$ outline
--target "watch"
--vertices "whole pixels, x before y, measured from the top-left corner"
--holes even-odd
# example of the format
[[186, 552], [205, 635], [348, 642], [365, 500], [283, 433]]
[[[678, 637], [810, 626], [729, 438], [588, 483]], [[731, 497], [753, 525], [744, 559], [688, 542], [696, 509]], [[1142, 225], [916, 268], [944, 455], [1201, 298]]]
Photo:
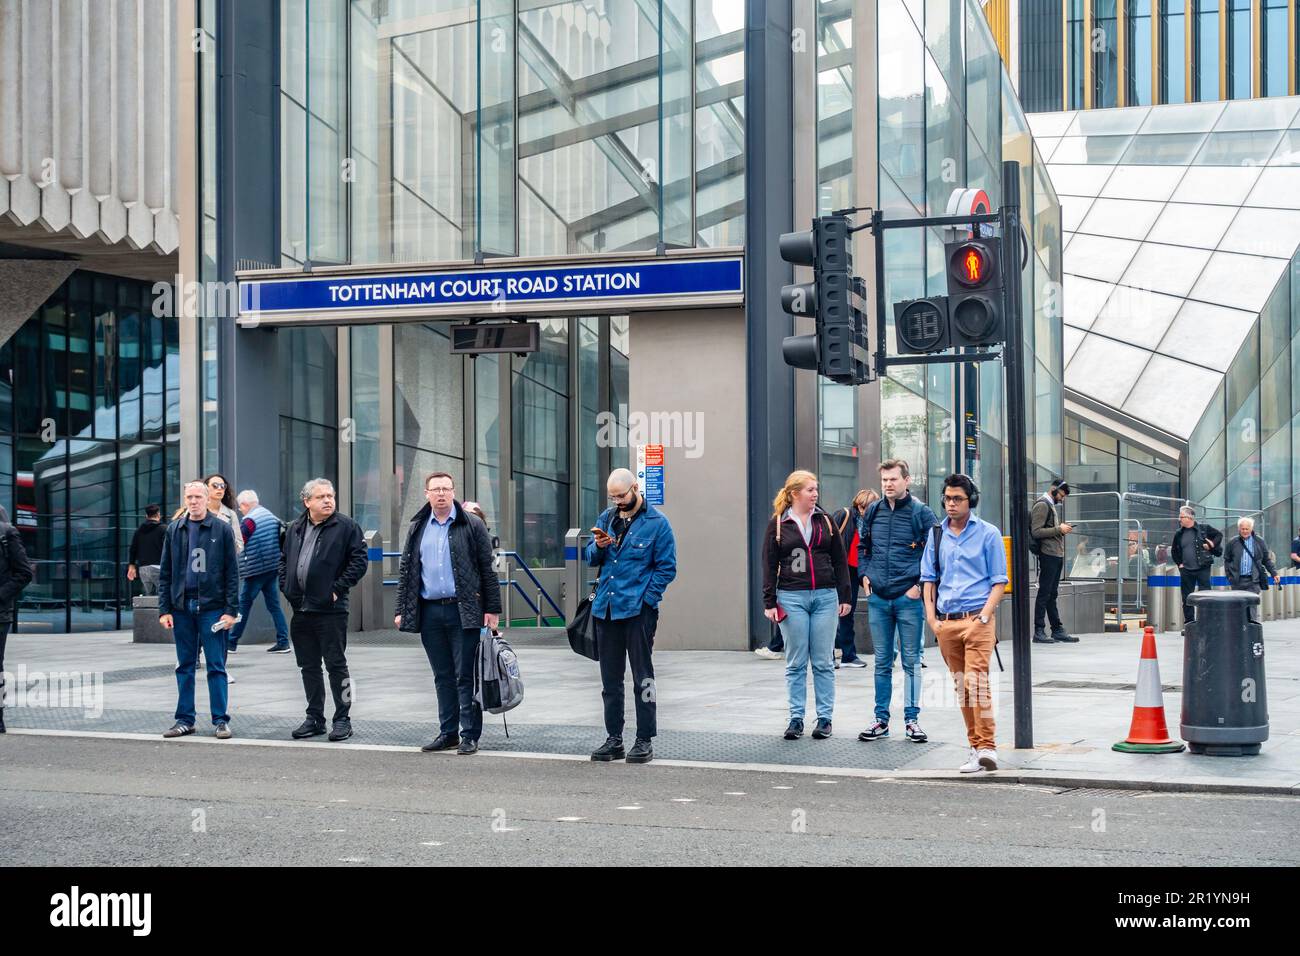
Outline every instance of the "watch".
[[981, 614], [976, 617], [981, 624], [986, 625], [990, 623], [991, 618]]

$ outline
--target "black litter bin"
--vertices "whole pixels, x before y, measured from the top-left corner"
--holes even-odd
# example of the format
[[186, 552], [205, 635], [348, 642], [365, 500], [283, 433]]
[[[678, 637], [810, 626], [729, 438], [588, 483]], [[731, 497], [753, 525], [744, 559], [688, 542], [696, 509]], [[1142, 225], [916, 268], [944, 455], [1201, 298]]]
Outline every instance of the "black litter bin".
[[1182, 706], [1180, 732], [1192, 753], [1227, 756], [1255, 755], [1269, 735], [1265, 684], [1264, 647], [1258, 594], [1244, 591], [1200, 591], [1189, 596], [1195, 619], [1187, 623], [1184, 649]]

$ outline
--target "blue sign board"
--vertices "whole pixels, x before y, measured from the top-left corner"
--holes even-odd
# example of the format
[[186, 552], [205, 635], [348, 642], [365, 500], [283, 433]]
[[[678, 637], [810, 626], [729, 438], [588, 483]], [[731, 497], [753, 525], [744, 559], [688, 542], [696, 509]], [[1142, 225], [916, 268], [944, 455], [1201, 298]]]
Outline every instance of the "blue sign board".
[[737, 256], [717, 259], [662, 259], [645, 261], [503, 269], [477, 269], [449, 272], [280, 278], [240, 282], [240, 314], [321, 313], [398, 308], [497, 305], [506, 312], [512, 304], [582, 302], [598, 300], [673, 298], [743, 293], [743, 259]]
[[664, 505], [664, 466], [660, 465], [645, 465], [643, 494], [647, 502], [652, 505], [659, 506]]

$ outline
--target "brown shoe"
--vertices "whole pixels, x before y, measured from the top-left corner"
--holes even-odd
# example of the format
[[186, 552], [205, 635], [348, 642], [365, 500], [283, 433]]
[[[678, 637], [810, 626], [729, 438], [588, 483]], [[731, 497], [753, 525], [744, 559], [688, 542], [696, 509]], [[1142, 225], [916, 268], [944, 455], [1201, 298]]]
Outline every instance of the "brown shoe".
[[192, 734], [195, 732], [194, 726], [186, 724], [178, 720], [171, 728], [164, 732], [162, 736], [167, 739], [176, 738]]

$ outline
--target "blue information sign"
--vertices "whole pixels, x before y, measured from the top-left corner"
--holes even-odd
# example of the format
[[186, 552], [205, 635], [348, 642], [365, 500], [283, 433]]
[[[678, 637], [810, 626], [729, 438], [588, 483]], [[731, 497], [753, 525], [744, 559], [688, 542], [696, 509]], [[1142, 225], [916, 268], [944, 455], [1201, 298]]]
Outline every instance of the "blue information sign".
[[664, 502], [664, 465], [646, 465], [643, 492], [648, 503], [657, 506], [662, 506]]
[[243, 315], [310, 312], [317, 313], [407, 308], [416, 306], [445, 307], [498, 304], [506, 312], [512, 304], [582, 302], [610, 299], [644, 299], [741, 294], [743, 290], [743, 259], [738, 256], [713, 259], [664, 259], [591, 265], [564, 265], [517, 269], [475, 269], [462, 271], [360, 276], [329, 276], [249, 280], [240, 283], [240, 310]]

